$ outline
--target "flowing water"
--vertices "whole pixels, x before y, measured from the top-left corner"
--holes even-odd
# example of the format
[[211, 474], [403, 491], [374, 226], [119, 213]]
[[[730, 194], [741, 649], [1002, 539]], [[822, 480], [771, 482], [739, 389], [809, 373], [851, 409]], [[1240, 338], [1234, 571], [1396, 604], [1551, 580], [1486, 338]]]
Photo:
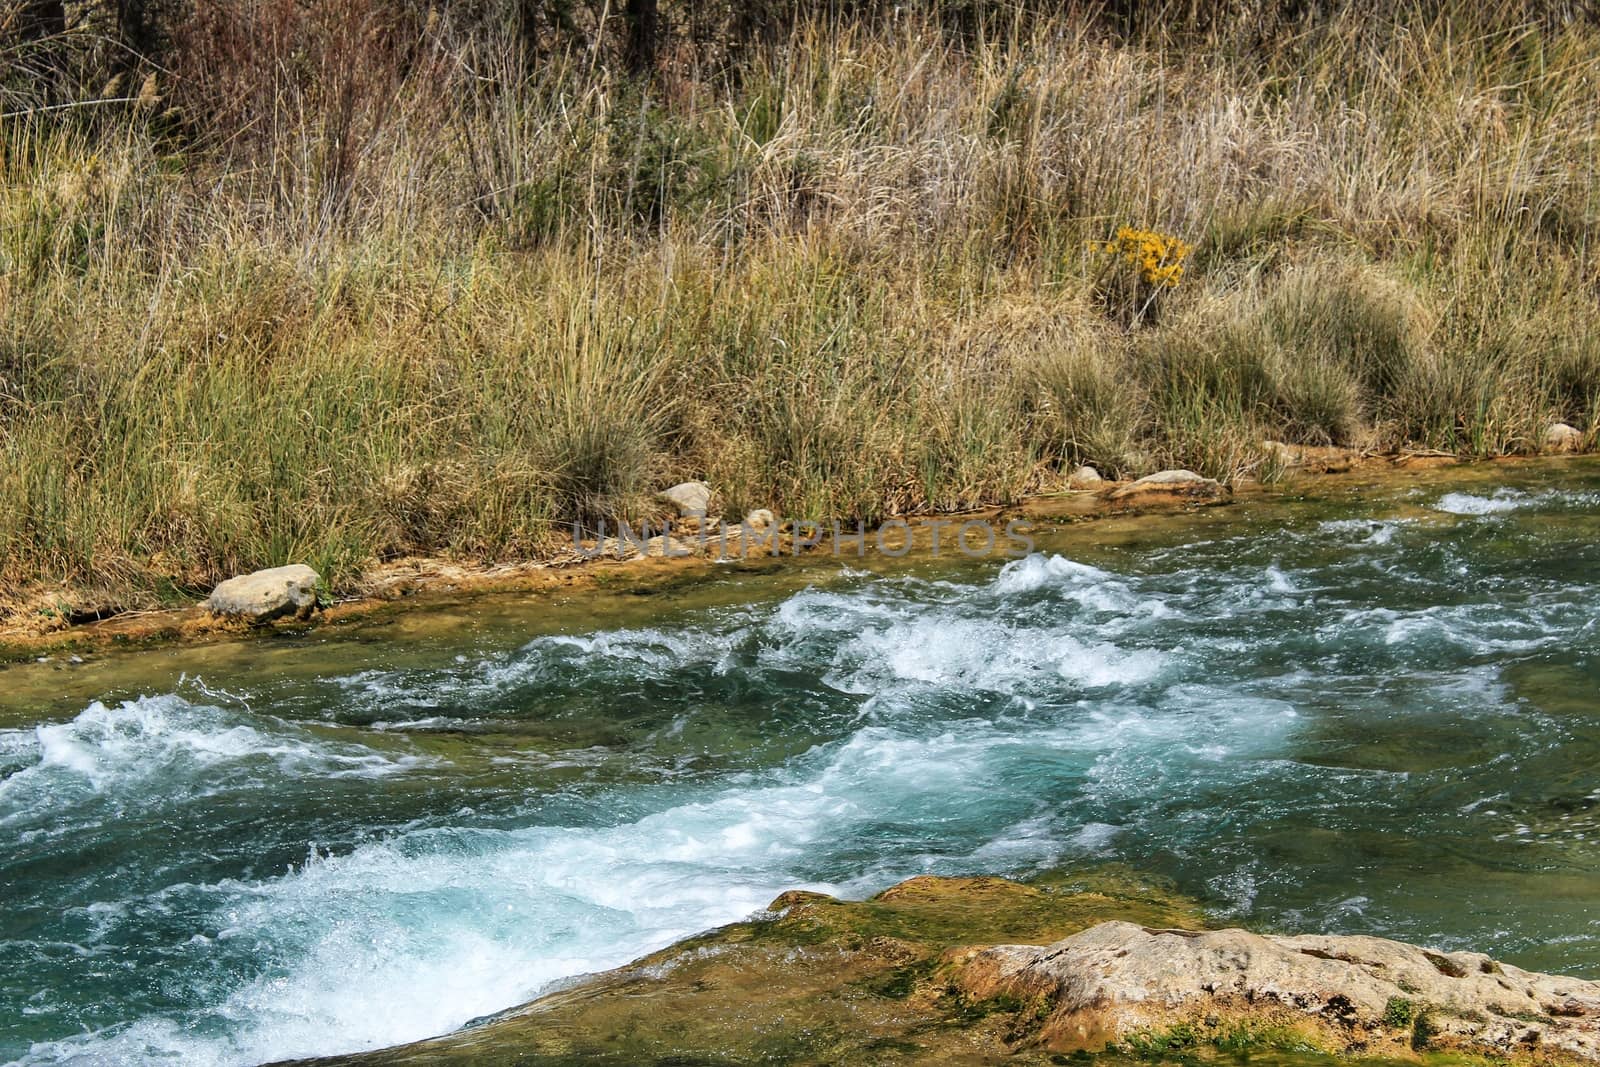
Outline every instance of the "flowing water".
[[1490, 953], [1524, 965], [1600, 978], [1600, 544], [1600, 464], [1583, 462], [1474, 471], [1352, 491], [1321, 482], [1310, 499], [1257, 501], [1189, 516], [1064, 526], [1024, 560], [818, 561], [760, 570], [736, 566], [653, 596], [503, 597], [397, 616], [345, 632], [10, 666], [0, 685], [0, 1059], [45, 1063], [235, 1064], [380, 1046], [439, 1033], [531, 997], [555, 980], [619, 964], [693, 932], [748, 915], [791, 886], [864, 896], [915, 873], [1026, 873], [1111, 861], [1168, 877], [1224, 919], [1263, 928], [1365, 932]]

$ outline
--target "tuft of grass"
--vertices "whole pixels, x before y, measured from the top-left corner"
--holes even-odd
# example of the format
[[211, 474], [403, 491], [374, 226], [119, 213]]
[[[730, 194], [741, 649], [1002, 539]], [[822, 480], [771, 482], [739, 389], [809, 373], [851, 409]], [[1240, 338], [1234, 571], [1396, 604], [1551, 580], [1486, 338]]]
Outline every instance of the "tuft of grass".
[[1149, 399], [1117, 338], [1078, 331], [1059, 330], [1037, 338], [1037, 347], [1031, 363], [1029, 387], [1036, 399], [1043, 443], [1066, 470], [1079, 464], [1091, 464], [1112, 478], [1139, 471], [1149, 463], [1144, 453], [1144, 435], [1149, 416]]
[[1162, 1059], [1171, 1054], [1194, 1048], [1202, 1042], [1203, 1033], [1190, 1023], [1178, 1023], [1161, 1030], [1141, 1030], [1125, 1035], [1119, 1044], [1131, 1054], [1141, 1059]]
[[1382, 1018], [1384, 1025], [1396, 1029], [1410, 1029], [1418, 1017], [1417, 1008], [1414, 1002], [1404, 997], [1394, 996], [1387, 1001]]

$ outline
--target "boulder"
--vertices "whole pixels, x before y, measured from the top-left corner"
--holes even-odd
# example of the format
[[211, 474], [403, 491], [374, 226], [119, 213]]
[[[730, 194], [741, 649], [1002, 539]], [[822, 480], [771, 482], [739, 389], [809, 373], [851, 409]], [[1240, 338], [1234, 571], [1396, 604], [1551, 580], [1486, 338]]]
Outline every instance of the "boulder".
[[1131, 1035], [1183, 1026], [1213, 1030], [1231, 1025], [1296, 1026], [1324, 1044], [1339, 1047], [1455, 1047], [1492, 1055], [1534, 1049], [1600, 1060], [1600, 984], [1524, 971], [1474, 952], [1439, 952], [1375, 937], [1322, 935], [1264, 936], [1237, 929], [1204, 932], [1151, 928], [1124, 921], [1109, 921], [1043, 947], [1009, 945], [969, 951], [959, 965], [960, 986], [973, 998], [1008, 996], [1042, 1003], [1040, 1042], [1051, 1049], [1095, 1051]]
[[215, 587], [203, 607], [215, 615], [244, 620], [257, 625], [288, 615], [303, 619], [308, 618], [316, 608], [319, 574], [310, 567], [296, 564], [264, 570], [226, 580]]
[[1555, 452], [1573, 452], [1581, 449], [1584, 439], [1583, 433], [1568, 424], [1557, 422], [1548, 427], [1543, 435], [1543, 444], [1546, 451]]
[[1178, 469], [1162, 471], [1142, 478], [1112, 491], [1109, 495], [1110, 501], [1131, 506], [1153, 505], [1167, 503], [1217, 503], [1227, 498], [1229, 491], [1216, 480], [1203, 477], [1192, 471]]
[[689, 516], [704, 517], [710, 515], [713, 501], [713, 491], [706, 483], [698, 481], [689, 481], [671, 487], [658, 494], [660, 499], [674, 506], [680, 516]]
[[750, 510], [743, 520], [743, 527], [751, 531], [764, 531], [775, 524], [776, 518], [771, 510], [763, 508]]
[[1096, 468], [1088, 465], [1082, 465], [1075, 469], [1069, 477], [1068, 482], [1068, 488], [1075, 490], [1087, 490], [1100, 488], [1104, 480]]

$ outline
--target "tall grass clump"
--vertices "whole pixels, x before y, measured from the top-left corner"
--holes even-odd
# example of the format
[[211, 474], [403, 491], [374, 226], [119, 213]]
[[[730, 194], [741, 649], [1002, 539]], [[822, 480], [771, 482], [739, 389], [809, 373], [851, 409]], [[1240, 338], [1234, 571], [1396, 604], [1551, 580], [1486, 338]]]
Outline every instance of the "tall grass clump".
[[578, 527], [649, 514], [664, 483], [705, 477], [729, 504], [846, 521], [996, 503], [1057, 485], [1080, 462], [1123, 476], [1179, 465], [1230, 480], [1257, 474], [1262, 440], [1489, 455], [1535, 450], [1552, 420], [1596, 436], [1600, 367], [1593, 326], [1600, 205], [1600, 27], [1535, 4], [1492, 9], [1440, 0], [1400, 3], [1083, 6], [993, 2], [831, 5], [404, 3], [332, 0], [148, 0], [0, 14], [0, 612], [29, 612], [45, 597], [153, 604], [249, 568], [306, 559], [349, 589], [377, 562], [418, 553], [487, 560], [545, 555]]

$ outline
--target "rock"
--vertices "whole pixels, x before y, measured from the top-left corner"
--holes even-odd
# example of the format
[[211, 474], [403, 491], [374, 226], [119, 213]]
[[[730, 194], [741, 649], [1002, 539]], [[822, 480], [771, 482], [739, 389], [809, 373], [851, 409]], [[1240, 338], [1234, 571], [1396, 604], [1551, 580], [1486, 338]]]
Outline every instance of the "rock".
[[706, 483], [698, 481], [689, 481], [674, 486], [658, 494], [660, 498], [676, 507], [680, 516], [695, 516], [704, 517], [710, 515], [713, 498], [713, 491]]
[[1600, 984], [1524, 971], [1472, 952], [1439, 952], [1369, 936], [1264, 936], [1237, 929], [1206, 932], [1151, 928], [1124, 921], [1104, 922], [1045, 947], [1004, 946], [968, 951], [959, 964], [959, 984], [969, 997], [1041, 998], [1044, 1021], [1036, 1040], [1051, 1049], [1094, 1051], [1131, 1034], [1183, 1025], [1213, 1028], [1243, 1024], [1293, 1026], [1334, 1050], [1454, 1046], [1478, 1053], [1555, 1050], [1600, 1061]]
[[1130, 484], [1113, 490], [1108, 497], [1111, 501], [1134, 506], [1168, 503], [1216, 503], [1226, 499], [1229, 491], [1216, 480], [1205, 478], [1194, 472], [1180, 469], [1162, 471], [1137, 480]]
[[695, 555], [700, 547], [697, 543], [665, 535], [660, 535], [648, 539], [645, 544], [644, 555], [650, 558], [680, 558]]
[[869, 1065], [1006, 1064], [1018, 1067], [1049, 1067], [1042, 1057], [1013, 1057], [1005, 1039], [1004, 1012], [975, 1011], [959, 997], [948, 996], [937, 965], [943, 952], [958, 946], [1029, 940], [1052, 941], [1110, 917], [1156, 926], [1198, 921], [1198, 911], [1159, 886], [1118, 872], [1086, 873], [1074, 892], [1058, 892], [994, 878], [916, 878], [867, 901], [844, 901], [801, 889], [780, 894], [760, 916], [688, 939], [613, 971], [579, 978], [572, 985], [448, 1034], [401, 1048], [296, 1062], [302, 1067], [395, 1067], [405, 1064], [451, 1067], [526, 1064], [816, 1064]]
[[764, 531], [775, 524], [776, 519], [772, 511], [764, 508], [751, 510], [743, 519], [743, 526], [747, 529], [753, 531]]
[[1075, 469], [1069, 477], [1068, 482], [1069, 489], [1078, 490], [1096, 489], [1102, 486], [1104, 480], [1096, 468], [1088, 465], [1082, 465]]
[[226, 580], [215, 587], [203, 606], [215, 615], [242, 619], [258, 625], [289, 614], [302, 619], [308, 618], [316, 608], [319, 575], [310, 567], [298, 564], [264, 570]]
[[1548, 1065], [1595, 1057], [1597, 984], [1525, 972], [1471, 952], [1437, 952], [1371, 937], [1262, 937], [1239, 930], [1200, 932], [1198, 905], [1130, 872], [1096, 870], [1024, 885], [992, 877], [916, 877], [864, 901], [841, 901], [804, 889], [783, 893], [759, 916], [701, 935], [448, 1034], [404, 1047], [314, 1061], [324, 1067], [618, 1061], [617, 1034], [627, 1033], [627, 1062], [770, 1063], [774, 1048], [803, 1050], [783, 1062], [1048, 1065], [1115, 1042], [1178, 1053], [1161, 1061], [1281, 1063], [1287, 1047], [1293, 1062], [1331, 1062], [1327, 1053], [1352, 1053], [1358, 1062], [1418, 1062], [1417, 1049], [1461, 1049], [1494, 1062]]
[[1558, 422], [1548, 427], [1543, 435], [1543, 444], [1546, 451], [1557, 452], [1573, 452], [1581, 449], [1585, 436], [1577, 429], [1567, 424]]

